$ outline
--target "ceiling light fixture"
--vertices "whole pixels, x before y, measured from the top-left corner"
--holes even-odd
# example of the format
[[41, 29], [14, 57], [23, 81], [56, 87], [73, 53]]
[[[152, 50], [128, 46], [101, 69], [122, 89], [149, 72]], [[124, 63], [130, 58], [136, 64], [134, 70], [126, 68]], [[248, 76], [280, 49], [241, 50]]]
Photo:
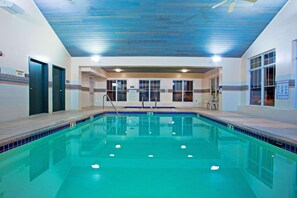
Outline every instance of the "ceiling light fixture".
[[182, 69], [181, 72], [185, 73], [189, 71], [188, 69]]
[[121, 72], [123, 70], [119, 68], [116, 68], [115, 71], [117, 72]]
[[23, 14], [24, 12], [24, 10], [20, 7], [14, 3], [10, 1], [2, 0], [0, 0], [0, 8], [1, 8], [12, 14]]
[[219, 56], [215, 55], [212, 57], [212, 61], [216, 63], [217, 62], [219, 62], [223, 59]]
[[91, 60], [95, 62], [99, 62], [101, 57], [97, 55], [95, 55], [91, 57]]

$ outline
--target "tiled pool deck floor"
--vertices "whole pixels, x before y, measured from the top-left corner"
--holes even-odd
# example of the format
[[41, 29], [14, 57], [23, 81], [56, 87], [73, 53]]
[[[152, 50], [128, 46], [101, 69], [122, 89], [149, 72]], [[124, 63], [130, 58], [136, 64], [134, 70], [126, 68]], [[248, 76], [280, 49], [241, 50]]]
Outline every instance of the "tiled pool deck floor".
[[[286, 123], [262, 117], [257, 117], [234, 112], [211, 111], [199, 108], [178, 108], [176, 109], [155, 109], [152, 111], [165, 112], [195, 112], [217, 120], [244, 127], [256, 130], [260, 134], [288, 142], [292, 145], [297, 146], [297, 123]], [[89, 108], [87, 109], [52, 113], [48, 114], [42, 114], [26, 118], [13, 121], [0, 122], [0, 146], [11, 142], [23, 136], [32, 134], [44, 129], [52, 128], [56, 126], [89, 117], [93, 115], [107, 111], [111, 111], [114, 109], [108, 108], [103, 109], [101, 108]], [[151, 111], [151, 109], [128, 109], [120, 108], [117, 110], [126, 112], [141, 111]]]

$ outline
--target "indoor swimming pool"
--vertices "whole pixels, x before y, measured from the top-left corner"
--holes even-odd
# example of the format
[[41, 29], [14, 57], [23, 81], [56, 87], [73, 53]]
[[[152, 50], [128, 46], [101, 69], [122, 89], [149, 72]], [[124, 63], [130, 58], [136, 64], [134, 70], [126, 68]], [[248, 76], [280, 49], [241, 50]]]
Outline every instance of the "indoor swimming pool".
[[288, 198], [297, 197], [297, 155], [234, 130], [193, 113], [126, 113], [119, 116], [112, 114], [104, 114], [87, 121], [24, 145], [18, 147], [0, 154], [0, 198], [47, 198], [70, 198], [117, 197], [137, 198], [156, 197], [160, 198], [223, 197], [277, 197]]

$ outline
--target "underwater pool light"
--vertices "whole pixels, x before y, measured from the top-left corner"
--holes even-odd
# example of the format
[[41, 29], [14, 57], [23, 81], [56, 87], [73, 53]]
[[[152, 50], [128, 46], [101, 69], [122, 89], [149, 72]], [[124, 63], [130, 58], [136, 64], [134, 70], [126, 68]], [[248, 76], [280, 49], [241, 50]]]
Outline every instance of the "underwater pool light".
[[211, 170], [214, 171], [220, 170], [218, 169], [221, 167], [218, 166], [211, 166]]
[[99, 169], [100, 168], [99, 164], [93, 164], [90, 166], [94, 169]]

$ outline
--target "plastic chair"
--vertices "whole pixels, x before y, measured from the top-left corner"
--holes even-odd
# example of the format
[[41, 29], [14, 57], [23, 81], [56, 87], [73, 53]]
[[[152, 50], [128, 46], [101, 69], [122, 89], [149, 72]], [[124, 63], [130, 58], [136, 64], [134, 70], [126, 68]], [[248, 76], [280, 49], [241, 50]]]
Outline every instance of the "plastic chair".
[[218, 109], [218, 105], [219, 99], [218, 97], [214, 98], [213, 98], [212, 94], [208, 102], [207, 103], [207, 108], [210, 110], [212, 110], [213, 105], [214, 107], [214, 109], [217, 110]]

